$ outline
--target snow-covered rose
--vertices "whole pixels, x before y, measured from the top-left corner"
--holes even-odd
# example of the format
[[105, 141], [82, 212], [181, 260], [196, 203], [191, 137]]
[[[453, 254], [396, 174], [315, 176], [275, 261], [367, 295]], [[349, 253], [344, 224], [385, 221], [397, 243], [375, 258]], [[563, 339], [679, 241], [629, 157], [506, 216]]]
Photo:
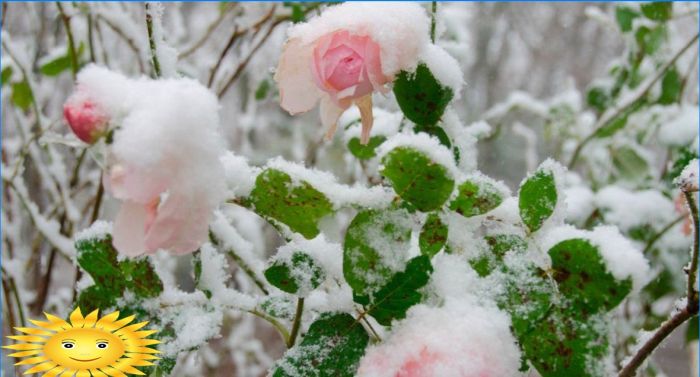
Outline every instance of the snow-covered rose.
[[292, 114], [310, 111], [320, 100], [320, 117], [330, 139], [334, 133], [338, 119], [344, 111], [354, 104], [360, 109], [362, 124], [361, 143], [368, 142], [373, 121], [372, 110], [372, 92], [377, 91], [385, 93], [389, 90], [386, 86], [400, 70], [412, 71], [418, 63], [418, 57], [429, 42], [428, 35], [429, 20], [421, 5], [396, 3], [386, 4], [358, 3], [347, 3], [330, 7], [319, 16], [306, 23], [297, 24], [291, 28], [274, 77], [279, 86], [281, 106]]
[[369, 348], [362, 359], [357, 373], [358, 377], [512, 377], [523, 375], [518, 371], [520, 363], [520, 352], [509, 330], [510, 321], [507, 315], [494, 308], [486, 308], [464, 301], [449, 301], [444, 307], [436, 308], [420, 305], [412, 308], [407, 319], [395, 325], [388, 339], [378, 345]]
[[100, 103], [106, 104], [106, 112], [111, 115], [116, 126], [112, 142], [107, 149], [107, 170], [103, 176], [106, 190], [122, 202], [113, 226], [113, 244], [119, 252], [131, 256], [154, 252], [160, 248], [176, 254], [192, 252], [208, 239], [208, 226], [213, 213], [225, 196], [224, 170], [220, 160], [224, 150], [219, 132], [218, 102], [215, 96], [198, 82], [188, 79], [151, 80], [144, 77], [134, 80], [97, 66], [88, 66], [78, 75], [78, 84], [95, 93]]
[[77, 90], [71, 95], [65, 103], [63, 111], [65, 120], [68, 124], [75, 135], [81, 140], [89, 144], [96, 142], [99, 137], [103, 136], [107, 130], [108, 126], [109, 118], [103, 106], [97, 102], [85, 87], [78, 86]]

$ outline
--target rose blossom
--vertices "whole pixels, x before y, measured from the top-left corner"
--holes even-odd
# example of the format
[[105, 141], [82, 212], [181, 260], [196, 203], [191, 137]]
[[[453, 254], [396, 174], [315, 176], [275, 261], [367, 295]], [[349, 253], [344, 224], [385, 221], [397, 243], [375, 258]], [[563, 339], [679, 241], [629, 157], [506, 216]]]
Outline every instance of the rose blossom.
[[413, 70], [417, 64], [419, 55], [428, 43], [428, 18], [419, 4], [392, 4], [346, 3], [327, 8], [322, 14], [309, 22], [295, 25], [289, 30], [289, 37], [284, 47], [275, 76], [279, 89], [281, 106], [291, 114], [307, 112], [320, 102], [320, 116], [322, 124], [327, 129], [326, 138], [332, 137], [336, 129], [337, 121], [344, 111], [354, 104], [359, 108], [362, 121], [361, 143], [367, 144], [373, 122], [372, 107], [372, 95], [375, 90], [385, 94], [390, 89], [386, 87], [401, 70]]
[[103, 179], [106, 191], [122, 203], [113, 225], [113, 244], [119, 252], [128, 256], [135, 256], [163, 249], [175, 254], [192, 252], [208, 240], [208, 226], [214, 211], [225, 196], [224, 170], [220, 158], [224, 150], [219, 128], [219, 105], [216, 96], [196, 81], [189, 79], [130, 79], [101, 67], [90, 65], [78, 74], [78, 90], [74, 96], [81, 99], [82, 93], [91, 93], [90, 101], [104, 105], [101, 108], [115, 126], [111, 143], [106, 146], [106, 169]]
[[510, 331], [510, 320], [505, 314], [494, 308], [482, 307], [468, 301], [454, 301], [450, 298], [443, 307], [438, 308], [419, 305], [411, 308], [406, 319], [393, 325], [392, 333], [380, 344], [369, 347], [361, 360], [356, 376], [361, 377], [512, 377], [523, 375], [518, 372], [520, 361], [520, 352]]
[[109, 118], [105, 110], [90, 94], [86, 88], [79, 86], [74, 94], [70, 96], [64, 105], [64, 117], [74, 134], [81, 140], [89, 144], [94, 143], [100, 137], [104, 135], [108, 127]]

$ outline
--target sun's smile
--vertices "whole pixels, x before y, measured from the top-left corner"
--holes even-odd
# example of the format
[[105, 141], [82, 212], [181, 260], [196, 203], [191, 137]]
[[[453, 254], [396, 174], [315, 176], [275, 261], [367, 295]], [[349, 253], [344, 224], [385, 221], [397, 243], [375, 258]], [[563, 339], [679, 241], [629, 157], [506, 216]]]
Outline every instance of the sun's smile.
[[138, 331], [148, 323], [144, 322], [128, 325], [133, 321], [134, 316], [119, 319], [119, 312], [114, 312], [99, 319], [97, 310], [84, 317], [78, 308], [70, 316], [70, 323], [50, 314], [45, 314], [49, 322], [29, 320], [40, 328], [15, 328], [28, 335], [9, 336], [9, 338], [25, 342], [2, 347], [19, 351], [10, 355], [12, 357], [28, 357], [15, 365], [28, 365], [37, 364], [25, 372], [25, 374], [40, 373], [45, 372], [44, 376], [70, 375], [119, 376], [126, 374], [142, 375], [145, 373], [134, 367], [154, 365], [148, 360], [158, 359], [154, 354], [159, 352], [147, 346], [160, 343], [158, 340], [146, 338], [156, 332], [152, 330]]
[[82, 362], [87, 362], [96, 360], [100, 358], [101, 357], [99, 357], [92, 359], [86, 359], [86, 360], [74, 358], [72, 357], [70, 357], [71, 359]]

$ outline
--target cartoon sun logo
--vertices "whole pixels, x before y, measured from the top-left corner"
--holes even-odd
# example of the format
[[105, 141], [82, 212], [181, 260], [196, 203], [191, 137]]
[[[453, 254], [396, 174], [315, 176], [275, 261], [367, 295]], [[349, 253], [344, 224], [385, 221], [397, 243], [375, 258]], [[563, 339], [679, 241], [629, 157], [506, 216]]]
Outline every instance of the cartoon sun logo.
[[78, 307], [69, 315], [70, 323], [50, 314], [44, 313], [49, 322], [30, 320], [37, 328], [18, 327], [14, 329], [29, 335], [7, 336], [10, 338], [22, 342], [2, 347], [18, 351], [8, 356], [17, 358], [28, 357], [14, 365], [35, 365], [23, 374], [43, 373], [43, 377], [64, 376], [89, 377], [123, 376], [127, 374], [144, 375], [136, 366], [147, 366], [154, 365], [149, 360], [159, 359], [155, 355], [158, 351], [147, 346], [161, 343], [154, 339], [147, 339], [155, 330], [140, 330], [149, 322], [142, 322], [129, 325], [134, 319], [134, 315], [119, 320], [119, 312], [114, 312], [98, 319], [98, 309], [84, 317]]

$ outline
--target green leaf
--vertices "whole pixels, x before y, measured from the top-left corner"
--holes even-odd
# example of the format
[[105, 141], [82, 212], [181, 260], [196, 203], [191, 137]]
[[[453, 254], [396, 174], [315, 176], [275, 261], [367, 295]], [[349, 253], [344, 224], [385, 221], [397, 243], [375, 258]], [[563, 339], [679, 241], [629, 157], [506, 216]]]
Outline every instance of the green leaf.
[[625, 127], [627, 120], [627, 116], [624, 114], [615, 118], [596, 130], [594, 135], [598, 138], [604, 138], [609, 137], [613, 135], [620, 130]]
[[452, 90], [448, 87], [441, 85], [426, 65], [421, 63], [413, 74], [402, 70], [399, 74], [394, 83], [394, 93], [399, 106], [406, 117], [415, 123], [421, 125], [434, 125], [439, 121], [453, 96]]
[[641, 4], [640, 7], [643, 15], [648, 18], [652, 20], [659, 21], [665, 21], [669, 20], [672, 16], [673, 12], [672, 6], [673, 6], [672, 2], [660, 1], [650, 2]]
[[380, 211], [366, 210], [358, 213], [349, 225], [344, 242], [343, 267], [344, 277], [357, 296], [365, 296], [375, 292], [390, 280], [394, 271], [384, 258], [401, 258], [410, 249], [411, 230], [409, 214], [406, 210], [384, 210]]
[[122, 297], [125, 291], [129, 291], [139, 298], [150, 298], [158, 296], [163, 290], [162, 282], [147, 259], [129, 259], [117, 261], [117, 252], [112, 245], [111, 236], [108, 235], [102, 238], [77, 241], [76, 244], [78, 264], [91, 276], [95, 283], [80, 294], [78, 301], [79, 305], [83, 311], [90, 311], [96, 309], [104, 309], [115, 305], [117, 299]]
[[624, 6], [616, 6], [615, 13], [616, 20], [622, 32], [628, 32], [632, 30], [632, 24], [633, 20], [639, 16], [640, 14], [636, 11], [631, 8]]
[[295, 251], [289, 259], [277, 259], [265, 270], [264, 274], [270, 284], [287, 293], [305, 295], [312, 290], [318, 287], [325, 278], [325, 272], [319, 267], [311, 256], [301, 251]]
[[519, 206], [520, 216], [523, 222], [531, 232], [537, 231], [552, 214], [555, 208], [558, 198], [554, 176], [552, 172], [540, 169], [528, 178], [521, 184], [519, 194]]
[[12, 101], [15, 105], [21, 109], [26, 111], [30, 107], [34, 100], [33, 94], [28, 82], [27, 83], [26, 79], [20, 82], [14, 83], [11, 85], [12, 91], [11, 97]]
[[587, 96], [587, 104], [599, 112], [603, 112], [609, 106], [611, 101], [610, 97], [604, 88], [598, 87], [593, 87], [588, 91]]
[[598, 248], [585, 239], [570, 239], [561, 242], [552, 247], [548, 252], [552, 260], [553, 276], [559, 287], [559, 292], [570, 300], [572, 306], [584, 313], [595, 313], [601, 310], [611, 310], [616, 306], [631, 292], [632, 286], [631, 278], [620, 281], [609, 273]]
[[369, 337], [361, 325], [349, 314], [333, 314], [325, 313], [317, 320], [311, 324], [301, 343], [287, 352], [284, 357], [277, 365], [272, 377], [295, 377], [299, 376], [312, 377], [353, 377], [356, 372], [359, 362], [369, 341]]
[[41, 73], [47, 76], [57, 76], [62, 72], [71, 68], [71, 59], [69, 55], [65, 55], [54, 59], [42, 65], [40, 68]]
[[368, 160], [376, 156], [376, 148], [383, 143], [387, 138], [383, 136], [372, 136], [369, 141], [367, 145], [362, 145], [359, 138], [357, 137], [352, 138], [348, 143], [348, 148], [352, 154], [356, 157], [361, 160]]
[[293, 300], [290, 296], [287, 295], [283, 296], [265, 296], [260, 304], [260, 308], [266, 313], [273, 317], [291, 321], [294, 317], [295, 312], [296, 300]]
[[293, 231], [300, 233], [307, 239], [311, 239], [319, 234], [318, 223], [320, 219], [333, 213], [332, 205], [325, 195], [318, 191], [305, 181], [294, 184], [288, 174], [275, 169], [266, 169], [257, 177], [255, 185], [247, 202], [252, 205], [256, 213], [260, 215], [269, 221], [278, 221], [286, 225]]
[[649, 176], [649, 170], [650, 168], [648, 162], [633, 149], [633, 148], [624, 146], [612, 151], [611, 152], [613, 164], [617, 170], [618, 174], [622, 179], [635, 182], [639, 182]]
[[680, 75], [675, 67], [671, 67], [664, 75], [662, 79], [661, 90], [661, 94], [657, 102], [660, 104], [668, 105], [679, 101], [680, 99], [681, 89], [682, 83]]
[[9, 65], [2, 69], [1, 74], [1, 83], [3, 87], [9, 81], [12, 76], [13, 71], [12, 67]]
[[635, 34], [635, 38], [642, 52], [646, 55], [653, 55], [660, 47], [666, 37], [666, 29], [662, 24], [652, 29], [646, 26], [639, 27]]
[[484, 214], [499, 206], [503, 199], [501, 192], [491, 183], [484, 181], [473, 181], [467, 180], [458, 187], [458, 195], [450, 204], [450, 209], [466, 217], [470, 217]]
[[367, 313], [371, 315], [382, 325], [387, 326], [391, 325], [392, 320], [405, 318], [407, 310], [412, 306], [420, 302], [423, 297], [419, 290], [425, 286], [428, 282], [433, 269], [429, 257], [425, 255], [421, 255], [412, 259], [407, 263], [405, 271], [396, 273], [386, 285], [370, 297], [366, 296], [356, 296], [355, 301], [365, 306]]
[[441, 127], [437, 125], [433, 124], [423, 125], [417, 124], [414, 128], [414, 132], [422, 132], [435, 137], [440, 141], [440, 143], [448, 148], [452, 147], [451, 141], [445, 130]]
[[268, 95], [269, 91], [271, 87], [269, 80], [265, 79], [260, 82], [260, 83], [257, 88], [254, 95], [256, 100], [260, 101], [265, 99]]
[[413, 148], [407, 147], [397, 147], [381, 159], [384, 166], [381, 172], [391, 182], [396, 193], [403, 199], [421, 211], [426, 212], [439, 208], [450, 196], [454, 187], [454, 182], [445, 167], [434, 162], [425, 154]]
[[505, 254], [510, 251], [524, 251], [527, 246], [526, 241], [521, 237], [517, 235], [507, 234], [499, 234], [485, 237], [485, 239], [489, 247], [489, 252], [483, 254], [477, 258], [469, 260], [469, 263], [479, 276], [484, 277], [488, 275], [502, 265], [502, 261]]
[[667, 182], [672, 183], [674, 179], [680, 175], [685, 167], [694, 159], [698, 158], [698, 152], [696, 148], [688, 147], [681, 147], [677, 152], [673, 159], [673, 163], [671, 167], [668, 171], [664, 178]]
[[443, 248], [447, 240], [448, 232], [447, 226], [443, 223], [437, 213], [431, 213], [424, 224], [419, 237], [419, 245], [421, 252], [421, 254], [426, 255], [431, 258]]
[[608, 376], [605, 372], [605, 362], [609, 344], [606, 336], [607, 330], [603, 317], [594, 320], [582, 321], [579, 314], [565, 307], [553, 306], [544, 318], [532, 322], [532, 326], [527, 333], [520, 335], [518, 339], [524, 354], [538, 371], [542, 377], [601, 377]]

